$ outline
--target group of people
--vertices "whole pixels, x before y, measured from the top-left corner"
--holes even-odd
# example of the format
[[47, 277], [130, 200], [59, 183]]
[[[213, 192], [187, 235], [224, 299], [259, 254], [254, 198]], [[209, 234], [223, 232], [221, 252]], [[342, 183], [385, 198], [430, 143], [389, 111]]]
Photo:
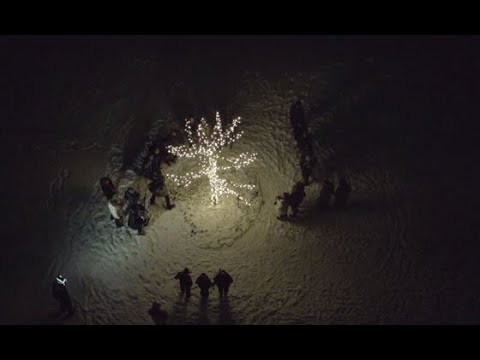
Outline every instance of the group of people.
[[[124, 226], [126, 218], [129, 227], [137, 231], [141, 235], [145, 235], [145, 227], [148, 226], [150, 219], [147, 208], [140, 201], [140, 193], [131, 186], [126, 190], [123, 197], [118, 196], [118, 192], [112, 180], [108, 177], [102, 177], [100, 181], [101, 188], [108, 201], [107, 203], [111, 216], [117, 227]], [[170, 164], [174, 160], [170, 157], [166, 156], [164, 151], [161, 151], [161, 147], [157, 146], [153, 150], [144, 168], [144, 174], [146, 178], [150, 180], [147, 187], [151, 194], [149, 201], [149, 205], [154, 205], [157, 197], [165, 197], [166, 209], [171, 210], [176, 206], [171, 201], [164, 177], [161, 171], [161, 166], [163, 162]]]
[[[209, 291], [212, 287], [217, 286], [219, 293], [220, 297], [224, 297], [228, 295], [229, 287], [233, 283], [233, 279], [224, 269], [219, 269], [218, 273], [214, 276], [213, 281], [204, 273], [202, 273], [196, 278], [195, 284], [200, 288], [200, 294], [202, 298], [207, 298], [209, 295]], [[190, 269], [186, 268], [184, 270], [176, 274], [175, 279], [179, 280], [180, 290], [182, 297], [184, 294], [187, 299], [191, 296], [191, 290], [193, 283], [190, 273]]]
[[140, 203], [140, 194], [134, 188], [130, 187], [125, 191], [123, 197], [119, 196], [117, 191], [111, 179], [107, 177], [103, 177], [100, 181], [103, 191], [108, 200], [107, 205], [111, 215], [111, 219], [113, 219], [117, 227], [123, 227], [126, 221], [129, 227], [135, 230], [137, 230], [140, 235], [145, 235], [144, 227], [148, 226], [150, 219], [148, 211], [142, 203]]
[[[212, 282], [206, 273], [201, 273], [197, 278], [195, 283], [200, 290], [201, 299], [207, 299], [211, 288], [217, 286], [219, 292], [220, 298], [225, 298], [228, 294], [230, 286], [233, 282], [233, 278], [224, 269], [220, 269], [214, 277]], [[67, 280], [64, 276], [60, 275], [54, 279], [52, 287], [52, 296], [59, 304], [59, 314], [71, 316], [75, 310], [66, 286]], [[191, 272], [187, 267], [184, 270], [176, 274], [175, 279], [179, 280], [181, 295], [190, 298], [193, 281], [191, 276]], [[157, 302], [153, 302], [152, 307], [147, 311], [156, 325], [165, 325], [168, 318], [168, 314], [165, 310], [161, 309], [161, 305]]]
[[289, 209], [291, 210], [290, 217], [296, 217], [298, 213], [299, 208], [302, 202], [306, 195], [305, 190], [305, 184], [299, 180], [293, 187], [291, 193], [285, 192], [277, 197], [274, 203], [276, 209], [278, 214], [277, 219], [284, 221], [289, 220]]
[[[196, 279], [195, 283], [200, 290], [201, 299], [207, 299], [211, 288], [217, 285], [219, 292], [220, 298], [224, 298], [228, 295], [229, 287], [233, 283], [233, 279], [224, 269], [219, 269], [218, 273], [214, 276], [213, 281], [205, 273], [201, 273]], [[183, 298], [184, 295], [187, 300], [191, 295], [191, 289], [193, 285], [193, 281], [191, 276], [191, 272], [188, 268], [184, 268], [184, 270], [177, 273], [174, 278], [179, 281], [180, 289], [180, 293]], [[151, 308], [147, 311], [156, 325], [165, 325], [168, 318], [168, 314], [165, 310], [161, 309], [161, 305], [157, 302], [153, 302]]]
[[303, 106], [301, 100], [298, 100], [292, 104], [290, 108], [290, 121], [293, 128], [295, 138], [300, 156], [300, 165], [304, 184], [309, 185], [312, 180], [313, 170], [316, 165], [316, 159], [311, 142], [310, 134], [309, 134], [305, 115], [305, 111]]
[[[298, 100], [291, 105], [290, 112], [290, 119], [293, 129], [295, 138], [300, 156], [300, 164], [303, 180], [296, 183], [293, 187], [290, 193], [285, 192], [276, 198], [274, 204], [277, 211], [277, 219], [284, 221], [297, 216], [299, 208], [306, 195], [305, 190], [305, 186], [311, 184], [312, 180], [313, 169], [316, 165], [316, 160], [308, 131], [305, 113], [301, 100]], [[351, 192], [351, 187], [345, 177], [341, 178], [336, 190], [332, 181], [326, 178], [323, 182], [319, 195], [317, 203], [322, 210], [330, 206], [331, 198], [335, 198], [334, 204], [336, 208], [345, 208]]]

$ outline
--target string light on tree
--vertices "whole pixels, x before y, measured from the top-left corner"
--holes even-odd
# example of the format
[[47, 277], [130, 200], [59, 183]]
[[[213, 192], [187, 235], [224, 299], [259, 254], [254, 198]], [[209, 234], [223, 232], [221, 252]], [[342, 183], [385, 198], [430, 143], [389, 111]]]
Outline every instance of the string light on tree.
[[212, 131], [205, 119], [201, 119], [198, 125], [194, 137], [194, 132], [192, 128], [193, 123], [193, 119], [185, 120], [185, 130], [189, 145], [171, 146], [167, 147], [168, 152], [182, 158], [190, 158], [197, 159], [201, 168], [199, 172], [190, 172], [180, 176], [169, 174], [166, 176], [173, 180], [176, 185], [188, 187], [193, 181], [204, 176], [208, 178], [211, 190], [211, 199], [213, 204], [217, 204], [218, 200], [221, 196], [234, 196], [244, 203], [250, 205], [248, 201], [238, 193], [235, 189], [244, 189], [251, 190], [256, 187], [253, 185], [232, 183], [219, 176], [219, 171], [225, 171], [231, 169], [240, 169], [249, 165], [256, 159], [256, 153], [252, 153], [244, 152], [234, 158], [229, 158], [221, 156], [222, 151], [224, 147], [234, 143], [243, 135], [243, 132], [235, 133], [236, 129], [241, 122], [241, 118], [238, 117], [233, 120], [231, 126], [224, 130], [219, 113], [217, 111], [216, 116], [215, 124]]

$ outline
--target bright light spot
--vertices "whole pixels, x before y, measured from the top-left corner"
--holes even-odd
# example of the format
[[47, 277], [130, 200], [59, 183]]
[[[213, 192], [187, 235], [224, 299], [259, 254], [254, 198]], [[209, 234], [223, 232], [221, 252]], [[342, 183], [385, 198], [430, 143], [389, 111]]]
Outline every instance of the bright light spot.
[[[193, 120], [185, 120], [185, 129], [190, 146], [186, 145], [174, 146], [168, 146], [167, 149], [170, 153], [181, 157], [198, 159], [201, 169], [199, 172], [189, 172], [182, 176], [167, 174], [167, 177], [173, 180], [176, 185], [181, 186], [188, 187], [193, 180], [206, 176], [208, 178], [211, 189], [211, 199], [213, 204], [217, 204], [218, 200], [221, 196], [234, 196], [245, 204], [250, 205], [248, 201], [231, 188], [252, 190], [256, 187], [254, 185], [230, 183], [225, 179], [221, 178], [218, 173], [219, 170], [239, 169], [247, 166], [253, 162], [256, 158], [256, 153], [251, 154], [247, 152], [242, 153], [236, 158], [226, 158], [220, 155], [224, 147], [233, 143], [241, 137], [243, 132], [234, 134], [236, 128], [241, 122], [239, 117], [233, 120], [232, 124], [228, 129], [223, 130], [219, 114], [217, 111], [216, 116], [216, 122], [210, 135], [208, 133], [210, 129], [205, 119], [202, 118], [197, 128], [195, 139], [192, 127]], [[218, 166], [219, 160], [225, 161], [228, 165]]]

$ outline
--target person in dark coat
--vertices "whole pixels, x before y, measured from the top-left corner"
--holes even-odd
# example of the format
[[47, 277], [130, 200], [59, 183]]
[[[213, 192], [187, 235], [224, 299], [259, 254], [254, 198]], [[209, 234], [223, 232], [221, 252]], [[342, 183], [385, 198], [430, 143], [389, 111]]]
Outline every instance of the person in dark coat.
[[176, 277], [174, 278], [179, 280], [181, 295], [185, 294], [188, 299], [191, 295], [191, 288], [193, 284], [193, 283], [192, 279], [190, 275], [190, 271], [187, 267], [181, 272], [177, 273]]
[[137, 203], [130, 208], [129, 211], [128, 226], [133, 229], [138, 231], [138, 235], [145, 235], [145, 231], [144, 229], [149, 223], [150, 218], [147, 209], [142, 205]]
[[305, 190], [304, 192], [305, 186], [303, 182], [299, 181], [293, 186], [292, 191], [290, 195], [290, 206], [292, 210], [292, 217], [296, 217], [299, 207], [306, 195]]
[[328, 207], [330, 203], [331, 198], [334, 193], [334, 186], [332, 182], [328, 179], [325, 179], [323, 182], [321, 191], [320, 192], [318, 200], [318, 206], [322, 209], [324, 209]]
[[201, 295], [203, 297], [208, 297], [209, 295], [209, 289], [214, 285], [207, 275], [203, 273], [197, 278], [195, 283], [199, 286]]
[[148, 184], [148, 188], [152, 195], [150, 199], [150, 203], [152, 206], [155, 202], [155, 199], [157, 196], [165, 198], [166, 204], [167, 209], [170, 210], [176, 206], [172, 204], [169, 196], [168, 189], [165, 183], [163, 175], [160, 174], [160, 177], [157, 179]]
[[340, 208], [345, 208], [347, 204], [347, 202], [351, 192], [351, 188], [349, 184], [345, 178], [341, 178], [343, 179], [340, 179], [339, 184], [336, 190], [335, 191], [335, 201], [334, 203], [335, 207]]
[[60, 312], [63, 315], [66, 311], [70, 315], [74, 314], [74, 310], [70, 296], [66, 288], [67, 279], [60, 275], [54, 280], [52, 287], [52, 295], [55, 300], [59, 302]]
[[224, 270], [220, 268], [218, 274], [214, 277], [213, 282], [218, 288], [220, 297], [224, 297], [228, 295], [229, 288], [233, 281], [232, 277]]
[[152, 302], [152, 307], [148, 310], [148, 314], [151, 316], [153, 321], [154, 321], [155, 325], [165, 325], [168, 318], [168, 313], [164, 310], [162, 310], [160, 304], [156, 302]]
[[140, 195], [134, 188], [130, 187], [125, 191], [124, 197], [127, 202], [127, 210], [128, 210], [138, 203], [140, 196]]
[[114, 185], [112, 181], [109, 177], [102, 177], [100, 180], [100, 186], [101, 184], [102, 191], [109, 201], [117, 192], [116, 188]]
[[153, 180], [158, 178], [160, 174], [161, 170], [161, 165], [165, 157], [161, 150], [161, 146], [156, 146], [153, 151], [153, 155], [150, 155], [149, 160], [146, 166], [146, 177]]

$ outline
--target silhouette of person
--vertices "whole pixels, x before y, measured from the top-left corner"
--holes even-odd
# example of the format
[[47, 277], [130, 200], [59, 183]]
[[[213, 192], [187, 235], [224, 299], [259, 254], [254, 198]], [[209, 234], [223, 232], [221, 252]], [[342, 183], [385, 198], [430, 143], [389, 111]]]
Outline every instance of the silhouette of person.
[[292, 217], [296, 217], [300, 205], [306, 195], [304, 190], [305, 186], [302, 182], [297, 182], [292, 189], [292, 191], [290, 195], [290, 206], [292, 210]]
[[213, 282], [218, 288], [220, 297], [224, 297], [228, 295], [229, 288], [233, 281], [232, 277], [224, 270], [220, 268], [218, 274], [214, 277]]
[[146, 169], [145, 173], [147, 178], [154, 180], [158, 178], [160, 174], [161, 169], [161, 165], [164, 157], [160, 150], [160, 146], [159, 148], [158, 146], [154, 148], [153, 154], [151, 154], [147, 163], [145, 167]]
[[129, 211], [128, 224], [129, 227], [135, 230], [138, 230], [138, 235], [145, 235], [145, 227], [148, 226], [150, 219], [147, 209], [141, 204], [137, 203], [131, 207]]
[[109, 177], [103, 177], [100, 179], [100, 183], [102, 190], [102, 191], [107, 198], [108, 200], [112, 199], [113, 195], [117, 192], [115, 187], [112, 181]]
[[168, 313], [165, 311], [161, 309], [161, 305], [157, 302], [153, 302], [151, 307], [148, 311], [148, 313], [152, 318], [153, 322], [154, 321], [155, 325], [165, 325], [168, 318]]
[[66, 288], [67, 279], [60, 275], [54, 280], [52, 287], [52, 295], [55, 300], [59, 302], [60, 312], [62, 315], [68, 312], [68, 315], [72, 315], [74, 312], [74, 310], [70, 296]]
[[290, 202], [290, 194], [285, 192], [284, 194], [283, 192], [283, 196], [277, 196], [276, 201], [275, 199], [274, 205], [276, 209], [278, 214], [277, 219], [284, 221], [288, 220], [288, 210]]
[[140, 194], [134, 188], [130, 187], [125, 191], [124, 196], [124, 197], [127, 202], [127, 210], [128, 210], [138, 203], [140, 196]]
[[166, 184], [165, 184], [163, 175], [160, 174], [158, 178], [159, 179], [154, 180], [153, 182], [149, 183], [148, 188], [152, 195], [150, 199], [150, 203], [152, 206], [155, 202], [155, 199], [157, 196], [162, 197], [164, 197], [166, 202], [166, 206], [168, 210], [171, 210], [175, 205], [171, 204], [171, 203], [168, 190]]
[[334, 203], [335, 207], [340, 208], [345, 208], [347, 204], [348, 199], [351, 192], [351, 188], [346, 179], [345, 178], [341, 178], [338, 186], [334, 193], [335, 197], [335, 201]]
[[177, 273], [178, 274], [174, 278], [179, 280], [181, 294], [182, 296], [185, 292], [186, 298], [188, 298], [191, 296], [191, 288], [193, 284], [193, 283], [192, 279], [190, 275], [190, 271], [187, 267], [181, 272]]
[[207, 275], [203, 273], [197, 278], [195, 283], [199, 286], [201, 295], [203, 297], [208, 297], [209, 295], [209, 289], [214, 285]]

